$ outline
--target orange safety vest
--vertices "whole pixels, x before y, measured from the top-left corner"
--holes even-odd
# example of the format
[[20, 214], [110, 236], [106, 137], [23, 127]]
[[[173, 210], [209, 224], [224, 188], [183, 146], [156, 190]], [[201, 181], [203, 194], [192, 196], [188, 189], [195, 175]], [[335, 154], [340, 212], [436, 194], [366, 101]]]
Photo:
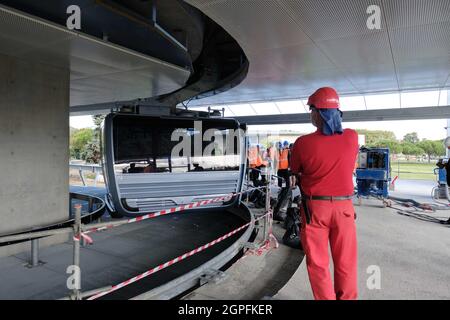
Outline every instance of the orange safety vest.
[[269, 147], [268, 152], [268, 156], [272, 161], [273, 162], [278, 159], [277, 154], [277, 149], [273, 147]]
[[249, 150], [248, 156], [249, 162], [249, 167], [252, 168], [258, 167], [261, 166], [262, 162], [261, 156], [258, 152], [258, 151], [256, 147], [251, 147]]
[[290, 168], [289, 167], [289, 149], [284, 149], [280, 151], [279, 164], [278, 168], [282, 170]]
[[265, 149], [267, 150], [263, 152], [263, 156], [261, 158], [261, 164], [266, 167], [267, 167], [269, 163], [268, 161], [270, 154], [270, 149]]

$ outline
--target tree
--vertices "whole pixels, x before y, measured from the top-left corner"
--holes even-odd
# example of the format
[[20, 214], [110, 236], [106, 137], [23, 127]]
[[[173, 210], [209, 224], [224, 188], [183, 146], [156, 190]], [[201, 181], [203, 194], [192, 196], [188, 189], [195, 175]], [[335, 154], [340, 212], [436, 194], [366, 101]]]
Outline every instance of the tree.
[[356, 130], [358, 134], [365, 135], [366, 145], [366, 146], [371, 147], [376, 147], [383, 141], [396, 141], [396, 137], [394, 133], [390, 131], [374, 130], [360, 129]]
[[93, 121], [95, 125], [95, 129], [90, 128], [78, 129], [71, 128], [70, 133], [70, 154], [71, 158], [79, 159], [84, 160], [90, 163], [100, 163], [101, 157], [101, 149], [100, 145], [101, 139], [101, 125], [105, 117], [104, 115], [97, 115], [92, 117]]
[[418, 143], [420, 141], [416, 132], [411, 132], [413, 133], [409, 133], [404, 136], [403, 141], [408, 142], [414, 144]]
[[87, 162], [88, 163], [96, 164], [100, 163], [101, 159], [100, 145], [98, 143], [95, 139], [91, 141], [86, 145], [85, 149], [81, 155], [81, 158]]
[[97, 127], [95, 128], [100, 128], [106, 116], [104, 115], [95, 115], [93, 116], [92, 117], [93, 121], [95, 126]]
[[374, 147], [381, 148], [389, 148], [391, 154], [398, 154], [402, 153], [402, 144], [395, 140], [382, 140], [375, 144]]
[[441, 139], [443, 140], [438, 140], [434, 141], [436, 145], [437, 154], [435, 155], [441, 157], [446, 156], [447, 153], [447, 149], [444, 142], [445, 142], [445, 139]]
[[441, 156], [445, 154], [445, 149], [443, 145], [442, 141], [432, 141], [424, 139], [418, 143], [418, 146], [422, 149], [423, 149], [425, 154], [427, 154], [428, 158], [428, 162], [430, 162], [432, 156]]
[[93, 115], [92, 119], [95, 125], [94, 133], [92, 138], [86, 146], [85, 151], [82, 155], [82, 159], [89, 163], [93, 163], [96, 164], [100, 163], [102, 155], [101, 154], [101, 126], [105, 118], [105, 115]]
[[403, 142], [402, 145], [402, 152], [403, 154], [408, 156], [412, 155], [417, 156], [424, 154], [424, 150], [418, 146], [409, 142]]
[[435, 145], [435, 149], [436, 153], [435, 156], [445, 156], [446, 154], [446, 148], [444, 142], [444, 140], [435, 140], [437, 141], [433, 141]]
[[83, 128], [85, 129], [74, 130], [71, 135], [70, 138], [70, 156], [73, 158], [78, 159], [82, 159], [82, 154], [84, 154], [86, 147], [87, 144], [93, 139], [94, 133], [92, 129], [88, 128]]

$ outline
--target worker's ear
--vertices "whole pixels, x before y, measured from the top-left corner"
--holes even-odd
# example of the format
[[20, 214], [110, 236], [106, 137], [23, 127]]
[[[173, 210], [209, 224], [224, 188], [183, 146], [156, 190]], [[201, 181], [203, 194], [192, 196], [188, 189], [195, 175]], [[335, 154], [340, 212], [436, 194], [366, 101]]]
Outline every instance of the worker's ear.
[[312, 120], [312, 124], [316, 127], [320, 129], [322, 126], [322, 117], [320, 115], [319, 111], [316, 109], [311, 109], [313, 110], [311, 114]]

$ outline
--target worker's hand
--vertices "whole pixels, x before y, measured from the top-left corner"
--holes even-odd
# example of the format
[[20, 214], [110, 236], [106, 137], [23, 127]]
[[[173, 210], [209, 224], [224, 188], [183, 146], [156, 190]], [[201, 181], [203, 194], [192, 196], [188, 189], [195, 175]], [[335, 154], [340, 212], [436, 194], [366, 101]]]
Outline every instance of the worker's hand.
[[295, 175], [291, 175], [290, 178], [290, 185], [291, 189], [295, 189], [297, 186], [297, 180]]

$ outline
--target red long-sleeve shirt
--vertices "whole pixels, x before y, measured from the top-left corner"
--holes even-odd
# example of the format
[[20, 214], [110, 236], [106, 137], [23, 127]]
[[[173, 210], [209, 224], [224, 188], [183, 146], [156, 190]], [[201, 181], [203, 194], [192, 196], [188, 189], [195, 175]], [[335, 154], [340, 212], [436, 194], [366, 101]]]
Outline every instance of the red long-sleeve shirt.
[[293, 173], [300, 175], [300, 184], [304, 193], [309, 196], [346, 196], [354, 194], [354, 189], [352, 176], [358, 152], [358, 136], [355, 130], [345, 129], [342, 135], [337, 134], [330, 136], [325, 136], [319, 130], [311, 134], [299, 137], [296, 141], [293, 148], [291, 158], [291, 169]]

